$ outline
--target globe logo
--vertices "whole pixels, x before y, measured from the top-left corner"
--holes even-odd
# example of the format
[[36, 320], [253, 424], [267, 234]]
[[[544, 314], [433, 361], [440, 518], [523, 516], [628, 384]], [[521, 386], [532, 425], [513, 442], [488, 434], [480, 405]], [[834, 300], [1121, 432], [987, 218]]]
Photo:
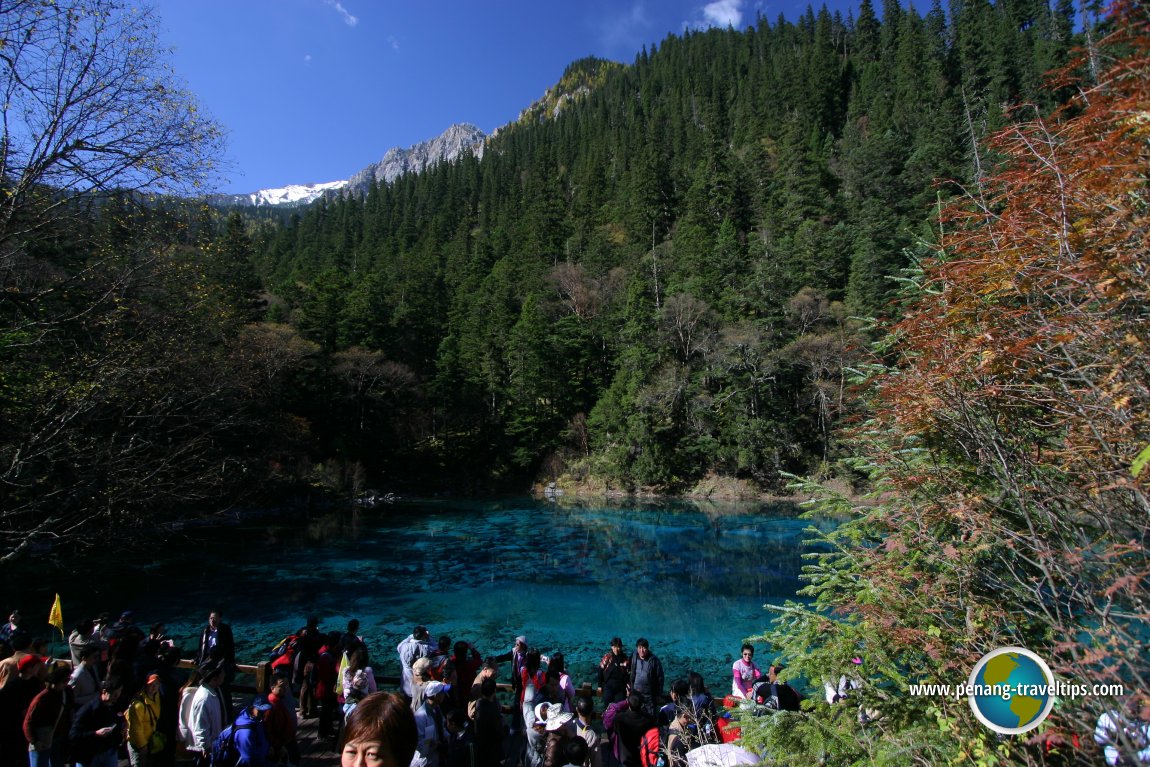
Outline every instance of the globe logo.
[[985, 725], [997, 733], [1011, 735], [1029, 732], [1045, 720], [1053, 706], [1055, 683], [1053, 675], [1044, 660], [1031, 651], [1021, 647], [1006, 647], [993, 650], [982, 657], [976, 665], [969, 679], [969, 701], [974, 714]]

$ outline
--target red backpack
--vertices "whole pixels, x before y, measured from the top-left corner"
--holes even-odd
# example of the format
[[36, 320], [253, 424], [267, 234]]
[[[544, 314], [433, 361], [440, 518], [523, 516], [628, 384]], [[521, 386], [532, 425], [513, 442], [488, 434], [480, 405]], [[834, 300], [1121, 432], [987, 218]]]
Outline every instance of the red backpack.
[[444, 681], [445, 672], [449, 658], [447, 655], [441, 655], [430, 659], [430, 665], [428, 666], [427, 673], [431, 680]]
[[667, 763], [665, 756], [668, 731], [666, 727], [652, 727], [643, 736], [640, 742], [640, 760], [643, 767], [666, 767]]
[[277, 645], [269, 654], [269, 659], [273, 670], [283, 667], [291, 668], [293, 660], [298, 648], [298, 636], [293, 634], [288, 636]]

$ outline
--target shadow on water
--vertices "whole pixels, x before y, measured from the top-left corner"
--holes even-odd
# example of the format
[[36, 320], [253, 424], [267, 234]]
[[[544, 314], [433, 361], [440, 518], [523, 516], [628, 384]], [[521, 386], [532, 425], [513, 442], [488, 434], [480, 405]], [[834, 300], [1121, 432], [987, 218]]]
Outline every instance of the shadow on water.
[[684, 501], [652, 503], [504, 500], [412, 500], [292, 522], [249, 521], [225, 529], [191, 531], [152, 556], [97, 554], [71, 561], [31, 563], [37, 573], [20, 593], [6, 587], [6, 609], [19, 606], [31, 620], [43, 603], [45, 619], [54, 591], [61, 593], [66, 621], [131, 608], [141, 622], [162, 621], [189, 652], [210, 609], [217, 605], [235, 629], [240, 661], [257, 662], [272, 645], [316, 614], [326, 630], [342, 629], [350, 616], [359, 618], [379, 673], [397, 674], [394, 646], [420, 622], [437, 634], [472, 641], [485, 654], [504, 651], [521, 632], [544, 651], [564, 650], [575, 679], [593, 681], [595, 665], [613, 635], [629, 643], [644, 635], [664, 662], [669, 680], [696, 669], [721, 692], [743, 638], [761, 632], [769, 618], [762, 604], [784, 602], [800, 588], [804, 530], [812, 524], [828, 528], [832, 522], [803, 520], [794, 504], [732, 504]]

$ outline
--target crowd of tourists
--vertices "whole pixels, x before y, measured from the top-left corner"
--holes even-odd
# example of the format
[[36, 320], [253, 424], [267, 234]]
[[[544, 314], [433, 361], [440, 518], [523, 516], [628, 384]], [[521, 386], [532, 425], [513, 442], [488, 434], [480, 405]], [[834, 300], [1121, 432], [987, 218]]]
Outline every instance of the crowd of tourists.
[[214, 610], [202, 630], [194, 656], [197, 666], [189, 672], [180, 667], [182, 653], [160, 622], [143, 628], [128, 610], [115, 619], [109, 614], [76, 623], [68, 638], [69, 659], [52, 659], [46, 652], [46, 643], [35, 639], [22, 627], [19, 613], [14, 611], [0, 631], [0, 763], [4, 767], [116, 767], [126, 758], [133, 767], [172, 767], [179, 747], [197, 767], [209, 767], [228, 724], [233, 735], [223, 748], [234, 756], [230, 764], [257, 767], [291, 760], [298, 721], [288, 678], [275, 679], [269, 695], [255, 698], [237, 710], [232, 708], [231, 687], [236, 671], [234, 638], [229, 627]]
[[[232, 689], [237, 670], [235, 637], [219, 611], [211, 611], [194, 651], [178, 648], [163, 624], [141, 625], [127, 612], [78, 621], [68, 637], [69, 659], [51, 659], [46, 646], [23, 628], [17, 611], [0, 629], [0, 765], [16, 767], [116, 767], [124, 758], [134, 767], [168, 767], [189, 757], [195, 767], [209, 767], [220, 762], [254, 767], [300, 764], [299, 721], [314, 718], [319, 739], [343, 745], [344, 763], [377, 764], [380, 751], [364, 748], [353, 735], [364, 728], [365, 711], [389, 712], [389, 722], [405, 711], [413, 726], [412, 753], [387, 767], [557, 767], [568, 763], [596, 767], [655, 767], [654, 758], [642, 759], [644, 751], [672, 753], [677, 761], [693, 746], [722, 740], [728, 723], [697, 673], [667, 684], [662, 664], [644, 638], [628, 653], [616, 637], [597, 669], [600, 702], [575, 687], [561, 652], [542, 653], [517, 636], [507, 652], [483, 654], [470, 643], [440, 636], [436, 642], [422, 625], [396, 647], [402, 675], [398, 692], [381, 692], [357, 620], [341, 631], [324, 632], [314, 618], [272, 650], [270, 692], [236, 703]], [[798, 708], [798, 695], [775, 679], [776, 667], [760, 675], [749, 644], [733, 669], [732, 696], [774, 698], [772, 705]], [[181, 668], [181, 658], [191, 654], [194, 669]]]
[[[645, 638], [637, 639], [631, 652], [615, 637], [597, 665], [597, 691], [576, 688], [561, 652], [542, 653], [518, 635], [507, 652], [484, 655], [470, 643], [441, 636], [434, 642], [427, 628], [419, 625], [396, 647], [401, 673], [398, 692], [381, 692], [358, 621], [351, 620], [343, 631], [324, 632], [315, 617], [270, 651], [270, 691], [235, 705], [232, 686], [237, 671], [234, 635], [218, 610], [211, 612], [199, 635], [192, 670], [180, 669], [182, 652], [159, 623], [142, 628], [130, 612], [78, 622], [68, 638], [70, 660], [51, 660], [45, 646], [23, 629], [18, 611], [0, 629], [0, 764], [4, 767], [117, 767], [123, 757], [134, 767], [172, 767], [179, 752], [196, 767], [268, 767], [301, 764], [297, 733], [301, 719], [316, 719], [318, 737], [338, 750], [343, 767], [691, 767], [693, 750], [736, 741], [740, 733], [729, 712], [735, 707], [761, 714], [800, 710], [801, 694], [778, 677], [783, 666], [777, 661], [759, 669], [752, 644], [744, 644], [731, 669], [731, 692], [716, 701], [699, 673], [689, 672], [668, 684], [662, 663]], [[1111, 745], [1129, 734], [1126, 719], [1113, 716], [1100, 722], [1095, 736], [1111, 764]], [[850, 702], [859, 686], [859, 675], [846, 674], [825, 684], [828, 704]], [[858, 706], [861, 723], [878, 714]]]

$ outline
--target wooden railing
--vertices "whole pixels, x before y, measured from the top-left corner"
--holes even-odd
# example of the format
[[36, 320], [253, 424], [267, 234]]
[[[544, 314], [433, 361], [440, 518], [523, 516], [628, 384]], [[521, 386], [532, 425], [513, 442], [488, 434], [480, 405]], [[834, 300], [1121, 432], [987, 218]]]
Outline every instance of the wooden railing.
[[[273, 672], [269, 661], [264, 661], [257, 664], [236, 664], [237, 675], [252, 677], [252, 683], [232, 684], [232, 688], [241, 692], [248, 692], [258, 695], [266, 694], [270, 689]], [[377, 674], [375, 678], [377, 684], [381, 689], [385, 687], [399, 689], [402, 681], [399, 677], [382, 676]], [[597, 696], [602, 692], [587, 681], [576, 687], [576, 695], [587, 697]], [[176, 664], [177, 668], [194, 670], [199, 667], [193, 659], [182, 659]], [[513, 686], [506, 683], [497, 683], [498, 692], [507, 693], [513, 691]], [[57, 659], [56, 663], [71, 666], [71, 659]]]

